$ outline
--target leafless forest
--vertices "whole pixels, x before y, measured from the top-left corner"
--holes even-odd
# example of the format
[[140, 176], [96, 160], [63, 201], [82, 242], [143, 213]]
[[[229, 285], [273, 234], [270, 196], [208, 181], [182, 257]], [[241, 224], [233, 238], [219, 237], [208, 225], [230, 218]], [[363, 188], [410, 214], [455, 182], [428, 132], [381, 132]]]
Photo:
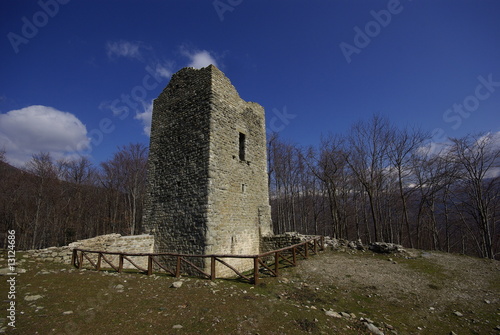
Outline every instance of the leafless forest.
[[[72, 160], [54, 160], [47, 152], [34, 155], [21, 171], [5, 164], [0, 165], [1, 182], [0, 187], [0, 216], [2, 231], [13, 228], [16, 232], [16, 244], [18, 249], [33, 249], [64, 245], [80, 239], [111, 233], [119, 233], [126, 235], [139, 233], [141, 229], [142, 204], [145, 192], [147, 149], [143, 144], [130, 144], [118, 149], [111, 159], [95, 167], [85, 156]], [[6, 245], [4, 239], [1, 244]]]
[[[429, 134], [418, 129], [396, 128], [385, 118], [375, 115], [369, 120], [358, 122], [344, 135], [323, 136], [319, 147], [303, 147], [284, 141], [275, 134], [268, 137], [270, 195], [275, 233], [294, 231], [309, 234], [322, 234], [351, 240], [395, 242], [409, 247], [457, 252], [489, 258], [500, 258], [500, 142], [496, 134], [480, 134], [451, 139], [447, 144], [431, 144]], [[109, 233], [136, 234], [141, 233], [142, 205], [145, 192], [147, 148], [139, 143], [120, 147], [108, 161], [95, 166], [85, 157], [69, 160], [55, 160], [47, 153], [36, 154], [21, 171], [5, 163], [4, 156], [0, 155], [0, 226], [2, 231], [16, 230], [17, 249], [29, 249], [64, 245], [76, 240]], [[6, 236], [0, 242], [5, 247]]]

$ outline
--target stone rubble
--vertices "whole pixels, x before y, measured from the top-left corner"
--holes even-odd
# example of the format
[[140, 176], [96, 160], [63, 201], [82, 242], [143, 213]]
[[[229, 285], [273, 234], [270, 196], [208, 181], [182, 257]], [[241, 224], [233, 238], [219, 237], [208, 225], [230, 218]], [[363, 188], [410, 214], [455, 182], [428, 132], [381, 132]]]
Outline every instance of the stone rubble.
[[41, 295], [28, 295], [24, 297], [24, 300], [27, 301], [35, 301], [44, 297]]
[[[365, 246], [360, 239], [353, 241], [342, 239], [333, 238], [325, 235], [324, 240], [324, 247], [337, 251], [357, 250], [361, 251], [365, 251], [369, 250], [376, 253], [404, 253], [405, 251], [404, 247], [398, 244], [385, 242], [372, 242]], [[317, 236], [315, 235], [305, 235], [295, 232], [287, 232], [278, 236], [281, 238], [279, 239], [274, 238], [276, 245], [273, 246], [275, 249], [286, 246], [303, 242]]]
[[333, 310], [327, 310], [329, 311], [325, 311], [325, 315], [336, 318], [342, 318], [342, 314], [341, 316], [338, 312], [331, 311]]
[[372, 323], [364, 322], [366, 323], [364, 323], [367, 329], [372, 333], [376, 335], [384, 335], [384, 333], [376, 326]]
[[392, 243], [382, 242], [373, 242], [369, 244], [369, 250], [370, 250], [377, 253], [396, 253], [403, 252], [404, 248], [400, 245]]
[[[384, 332], [379, 329], [375, 324], [375, 322], [370, 319], [366, 317], [362, 317], [358, 320], [373, 334], [378, 335], [384, 335]], [[325, 315], [331, 317], [341, 319], [350, 319], [355, 320], [357, 316], [353, 313], [343, 312], [337, 312], [330, 309], [329, 310], [323, 309]], [[382, 323], [382, 326], [392, 331], [392, 333], [397, 334], [397, 333], [394, 329], [394, 327], [388, 324]]]
[[172, 283], [171, 288], [180, 288], [183, 284], [183, 282], [181, 281], [176, 281]]

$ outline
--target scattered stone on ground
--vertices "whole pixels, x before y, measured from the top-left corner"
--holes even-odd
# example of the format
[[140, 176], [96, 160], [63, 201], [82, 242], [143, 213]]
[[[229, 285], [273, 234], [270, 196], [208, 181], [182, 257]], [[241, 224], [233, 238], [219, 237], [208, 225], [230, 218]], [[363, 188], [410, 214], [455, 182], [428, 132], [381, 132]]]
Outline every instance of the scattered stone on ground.
[[181, 281], [175, 281], [177, 282], [173, 282], [171, 286], [171, 288], [180, 288], [183, 284], [183, 282]]
[[384, 333], [377, 327], [372, 323], [365, 323], [366, 328], [372, 333], [378, 335], [384, 335]]
[[377, 253], [396, 253], [403, 252], [404, 248], [400, 245], [392, 243], [382, 242], [371, 242], [369, 246], [369, 250], [370, 250]]
[[330, 310], [326, 311], [325, 310], [325, 315], [332, 317], [338, 318], [342, 318], [342, 316], [337, 312]]
[[24, 300], [27, 301], [35, 301], [44, 297], [41, 295], [28, 295], [24, 297]]

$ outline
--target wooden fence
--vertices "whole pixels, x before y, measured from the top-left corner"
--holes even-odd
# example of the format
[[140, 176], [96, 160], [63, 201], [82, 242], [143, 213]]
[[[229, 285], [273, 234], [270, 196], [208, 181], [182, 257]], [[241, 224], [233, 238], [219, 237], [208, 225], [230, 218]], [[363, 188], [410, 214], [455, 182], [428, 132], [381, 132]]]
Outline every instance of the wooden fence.
[[[292, 266], [296, 266], [298, 258], [307, 259], [311, 254], [316, 254], [321, 250], [323, 250], [324, 240], [323, 236], [318, 236], [298, 244], [256, 255], [193, 255], [169, 253], [127, 253], [117, 252], [95, 251], [80, 249], [73, 249], [72, 260], [72, 264], [79, 269], [82, 269], [85, 261], [88, 261], [94, 269], [98, 271], [104, 269], [103, 264], [104, 263], [110, 266], [106, 269], [112, 269], [121, 273], [124, 268], [124, 262], [127, 261], [135, 268], [148, 275], [152, 275], [154, 266], [175, 277], [179, 277], [186, 268], [194, 269], [201, 276], [213, 280], [216, 278], [216, 263], [218, 262], [222, 264], [233, 271], [239, 279], [258, 285], [261, 275], [273, 276], [277, 277], [279, 274], [280, 267]], [[240, 258], [253, 259], [253, 271], [249, 271], [245, 273], [240, 272], [223, 259]], [[210, 274], [196, 265], [191, 260], [195, 258], [210, 258]], [[136, 264], [131, 258], [137, 256], [147, 257], [147, 269]], [[175, 267], [168, 267], [157, 259], [160, 257], [172, 257], [175, 261]], [[114, 264], [110, 256], [118, 256], [118, 264]], [[97, 253], [97, 259], [89, 256]]]

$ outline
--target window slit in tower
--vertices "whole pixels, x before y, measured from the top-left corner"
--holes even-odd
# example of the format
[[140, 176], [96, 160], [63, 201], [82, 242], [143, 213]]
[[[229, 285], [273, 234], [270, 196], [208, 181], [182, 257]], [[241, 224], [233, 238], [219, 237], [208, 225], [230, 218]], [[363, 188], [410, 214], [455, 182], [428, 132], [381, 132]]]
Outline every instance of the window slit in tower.
[[245, 149], [246, 143], [246, 135], [242, 133], [239, 133], [239, 159], [242, 161], [246, 160], [245, 159], [245, 153], [246, 147]]

